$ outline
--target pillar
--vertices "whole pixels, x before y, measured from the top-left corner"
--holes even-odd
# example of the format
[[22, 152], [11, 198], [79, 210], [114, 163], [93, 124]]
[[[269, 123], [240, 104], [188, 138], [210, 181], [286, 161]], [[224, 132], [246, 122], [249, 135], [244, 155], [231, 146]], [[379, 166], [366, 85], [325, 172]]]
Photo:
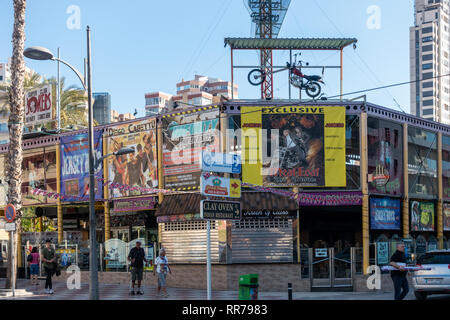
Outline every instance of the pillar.
[[404, 122], [403, 127], [403, 186], [404, 184], [403, 191], [404, 194], [402, 202], [402, 213], [403, 227], [402, 225], [403, 233], [403, 238], [408, 238], [409, 236], [409, 190], [408, 164], [408, 124]]
[[[301, 262], [300, 240], [300, 229], [299, 209], [297, 209], [297, 217], [295, 220], [296, 241], [297, 255], [297, 263], [300, 264]], [[299, 192], [299, 188], [297, 187], [295, 187], [291, 190], [295, 193], [297, 193]]]
[[[21, 267], [22, 265], [22, 254], [21, 237], [21, 230], [18, 231], [13, 233], [16, 234], [15, 238], [17, 239], [16, 246], [16, 254], [17, 252], [16, 258], [17, 256], [16, 263], [17, 267]], [[18, 278], [17, 275], [17, 268], [16, 271], [16, 279]], [[13, 240], [14, 242], [14, 239]]]
[[[63, 215], [60, 196], [59, 198], [58, 196], [57, 203], [57, 221], [58, 243], [61, 243], [63, 240]], [[56, 150], [56, 162], [57, 184], [57, 193], [60, 194], [61, 190], [61, 161], [60, 144], [58, 144]]]
[[362, 112], [360, 116], [360, 143], [361, 161], [360, 165], [361, 183], [361, 188], [363, 197], [362, 202], [362, 238], [363, 260], [363, 274], [367, 274], [367, 270], [369, 265], [369, 205], [368, 182], [368, 161], [367, 138], [367, 113]]
[[443, 191], [443, 181], [442, 176], [443, 178], [442, 157], [442, 132], [438, 132], [438, 141], [437, 148], [438, 146], [437, 155], [437, 160], [438, 166], [437, 164], [438, 186], [438, 200], [436, 213], [437, 221], [436, 219], [437, 233], [437, 237], [439, 249], [443, 249]]
[[[160, 189], [164, 189], [163, 164], [163, 143], [162, 118], [157, 118], [157, 150], [158, 182], [158, 188]], [[159, 206], [161, 206], [164, 196], [162, 192], [158, 192], [158, 202]], [[162, 229], [160, 224], [158, 222], [158, 243], [161, 243], [161, 235]]]
[[[105, 235], [104, 233], [105, 242], [109, 240], [110, 238], [110, 216], [109, 203], [108, 201], [104, 201], [104, 229]], [[109, 177], [108, 166], [108, 161], [106, 157], [103, 161], [103, 173], [104, 181], [108, 181]], [[108, 152], [107, 138], [103, 137], [103, 154], [107, 154]], [[104, 187], [104, 199], [109, 199], [109, 189], [107, 184], [105, 182]]]

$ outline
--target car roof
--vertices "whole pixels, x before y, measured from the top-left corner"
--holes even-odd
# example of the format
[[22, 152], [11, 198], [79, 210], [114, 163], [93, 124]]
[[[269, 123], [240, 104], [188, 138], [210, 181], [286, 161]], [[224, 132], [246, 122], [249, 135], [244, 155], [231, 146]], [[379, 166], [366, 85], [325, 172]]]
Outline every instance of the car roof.
[[433, 250], [427, 251], [427, 253], [450, 253], [450, 249], [437, 249]]

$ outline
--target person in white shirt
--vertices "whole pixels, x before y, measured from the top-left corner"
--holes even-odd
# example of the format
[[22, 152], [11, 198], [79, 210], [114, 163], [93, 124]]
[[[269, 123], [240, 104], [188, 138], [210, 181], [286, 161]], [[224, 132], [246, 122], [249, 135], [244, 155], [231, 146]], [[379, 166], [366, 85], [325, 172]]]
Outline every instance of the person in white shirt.
[[155, 263], [156, 268], [154, 268], [153, 272], [155, 275], [155, 270], [158, 275], [158, 283], [157, 294], [159, 295], [162, 290], [162, 292], [164, 297], [168, 297], [170, 295], [167, 293], [166, 284], [166, 276], [168, 271], [171, 275], [171, 270], [169, 266], [167, 256], [166, 258], [166, 253], [164, 248], [161, 248], [159, 255], [156, 259], [154, 265]]

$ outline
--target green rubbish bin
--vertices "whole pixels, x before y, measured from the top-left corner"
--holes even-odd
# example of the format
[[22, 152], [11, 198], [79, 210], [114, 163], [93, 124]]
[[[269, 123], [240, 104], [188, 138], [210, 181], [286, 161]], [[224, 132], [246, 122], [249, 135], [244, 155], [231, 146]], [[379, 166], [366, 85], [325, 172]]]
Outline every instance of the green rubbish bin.
[[247, 274], [245, 275], [241, 275], [239, 278], [239, 300], [257, 300], [258, 298], [258, 274]]

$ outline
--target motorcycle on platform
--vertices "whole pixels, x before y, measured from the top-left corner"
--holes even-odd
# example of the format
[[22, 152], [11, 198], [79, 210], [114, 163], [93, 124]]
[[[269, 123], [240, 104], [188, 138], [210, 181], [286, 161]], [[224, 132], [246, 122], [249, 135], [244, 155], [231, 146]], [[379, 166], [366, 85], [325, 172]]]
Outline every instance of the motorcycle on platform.
[[[271, 74], [274, 74], [285, 70], [289, 70], [290, 74], [289, 81], [293, 86], [301, 90], [305, 90], [308, 96], [312, 98], [317, 98], [320, 94], [322, 89], [320, 84], [325, 84], [323, 80], [324, 71], [325, 67], [322, 67], [322, 75], [313, 75], [309, 76], [302, 73], [301, 69], [304, 61], [300, 60], [296, 63], [297, 57], [295, 54], [295, 60], [292, 65], [288, 62], [286, 63], [286, 67], [280, 69], [276, 71], [272, 71]], [[265, 81], [265, 77], [270, 74], [259, 68], [250, 71], [248, 75], [248, 79], [249, 83], [255, 86], [261, 85]], [[305, 62], [306, 66], [309, 66], [309, 62]]]

